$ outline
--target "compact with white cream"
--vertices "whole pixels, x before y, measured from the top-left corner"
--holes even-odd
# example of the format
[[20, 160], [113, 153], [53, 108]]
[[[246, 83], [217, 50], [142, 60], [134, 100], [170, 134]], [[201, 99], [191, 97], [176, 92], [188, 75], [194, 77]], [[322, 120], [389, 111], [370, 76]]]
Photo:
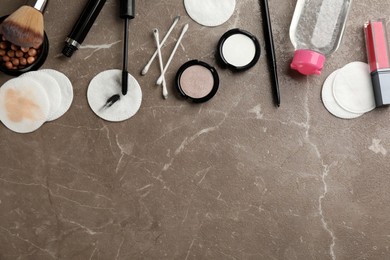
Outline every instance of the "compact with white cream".
[[237, 71], [241, 71], [249, 69], [255, 65], [259, 59], [261, 50], [260, 45], [256, 37], [250, 33], [244, 30], [236, 28], [228, 31], [220, 39], [218, 45], [218, 57], [221, 63], [225, 66], [232, 69]]

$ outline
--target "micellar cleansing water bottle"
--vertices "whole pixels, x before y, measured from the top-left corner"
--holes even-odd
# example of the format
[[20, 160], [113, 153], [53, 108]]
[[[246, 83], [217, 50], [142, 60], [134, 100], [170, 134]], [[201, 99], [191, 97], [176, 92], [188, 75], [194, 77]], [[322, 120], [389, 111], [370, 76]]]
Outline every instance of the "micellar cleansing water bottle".
[[324, 64], [326, 57], [337, 50], [341, 41], [352, 0], [298, 0], [296, 6], [290, 27], [290, 39], [295, 48], [294, 58], [291, 64], [291, 68], [305, 75], [320, 74]]

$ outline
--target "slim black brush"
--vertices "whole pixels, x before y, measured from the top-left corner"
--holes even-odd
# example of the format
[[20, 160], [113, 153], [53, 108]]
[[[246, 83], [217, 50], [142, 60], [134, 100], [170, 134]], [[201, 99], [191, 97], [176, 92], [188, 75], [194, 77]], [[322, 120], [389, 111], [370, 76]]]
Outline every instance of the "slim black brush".
[[123, 55], [123, 59], [122, 80], [122, 94], [126, 96], [128, 89], [128, 29], [129, 19], [133, 19], [135, 16], [135, 0], [121, 0], [120, 3], [120, 18], [124, 19], [124, 36]]

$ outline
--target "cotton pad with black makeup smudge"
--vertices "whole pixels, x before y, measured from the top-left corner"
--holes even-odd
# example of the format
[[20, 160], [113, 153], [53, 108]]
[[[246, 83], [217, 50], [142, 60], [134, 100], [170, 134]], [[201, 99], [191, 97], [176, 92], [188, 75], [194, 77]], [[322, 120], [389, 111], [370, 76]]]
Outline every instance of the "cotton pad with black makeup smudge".
[[107, 107], [107, 101], [114, 95], [120, 93], [121, 89], [121, 85], [122, 71], [120, 70], [114, 69], [101, 72], [92, 79], [87, 90], [87, 97], [90, 107], [95, 114], [101, 118], [108, 121], [115, 122], [123, 121], [128, 119], [135, 115], [141, 106], [142, 98], [142, 92], [138, 82], [132, 75], [128, 74], [128, 93], [125, 95], [120, 95], [120, 98], [114, 103]]
[[45, 89], [36, 81], [28, 77], [18, 77], [10, 80], [3, 84], [0, 90], [0, 119], [6, 127], [15, 132], [20, 133], [29, 133], [35, 131], [47, 121], [50, 109], [50, 103]]

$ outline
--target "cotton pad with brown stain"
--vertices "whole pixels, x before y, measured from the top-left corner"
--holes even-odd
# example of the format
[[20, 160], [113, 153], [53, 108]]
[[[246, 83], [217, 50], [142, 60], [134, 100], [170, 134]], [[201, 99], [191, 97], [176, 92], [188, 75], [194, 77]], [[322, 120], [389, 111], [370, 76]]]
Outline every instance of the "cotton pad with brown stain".
[[39, 83], [30, 78], [25, 78], [21, 77], [19, 78], [15, 78], [8, 81], [0, 88], [0, 119], [6, 127], [15, 132], [22, 133], [27, 133], [32, 132], [39, 128], [47, 119], [50, 108], [50, 104], [45, 90]]
[[24, 120], [24, 119], [33, 121], [35, 120], [39, 120], [40, 118], [44, 118], [41, 109], [39, 105], [34, 102], [30, 97], [23, 96], [23, 92], [13, 89], [9, 89], [5, 91], [5, 107], [9, 120], [15, 123], [18, 123]]

